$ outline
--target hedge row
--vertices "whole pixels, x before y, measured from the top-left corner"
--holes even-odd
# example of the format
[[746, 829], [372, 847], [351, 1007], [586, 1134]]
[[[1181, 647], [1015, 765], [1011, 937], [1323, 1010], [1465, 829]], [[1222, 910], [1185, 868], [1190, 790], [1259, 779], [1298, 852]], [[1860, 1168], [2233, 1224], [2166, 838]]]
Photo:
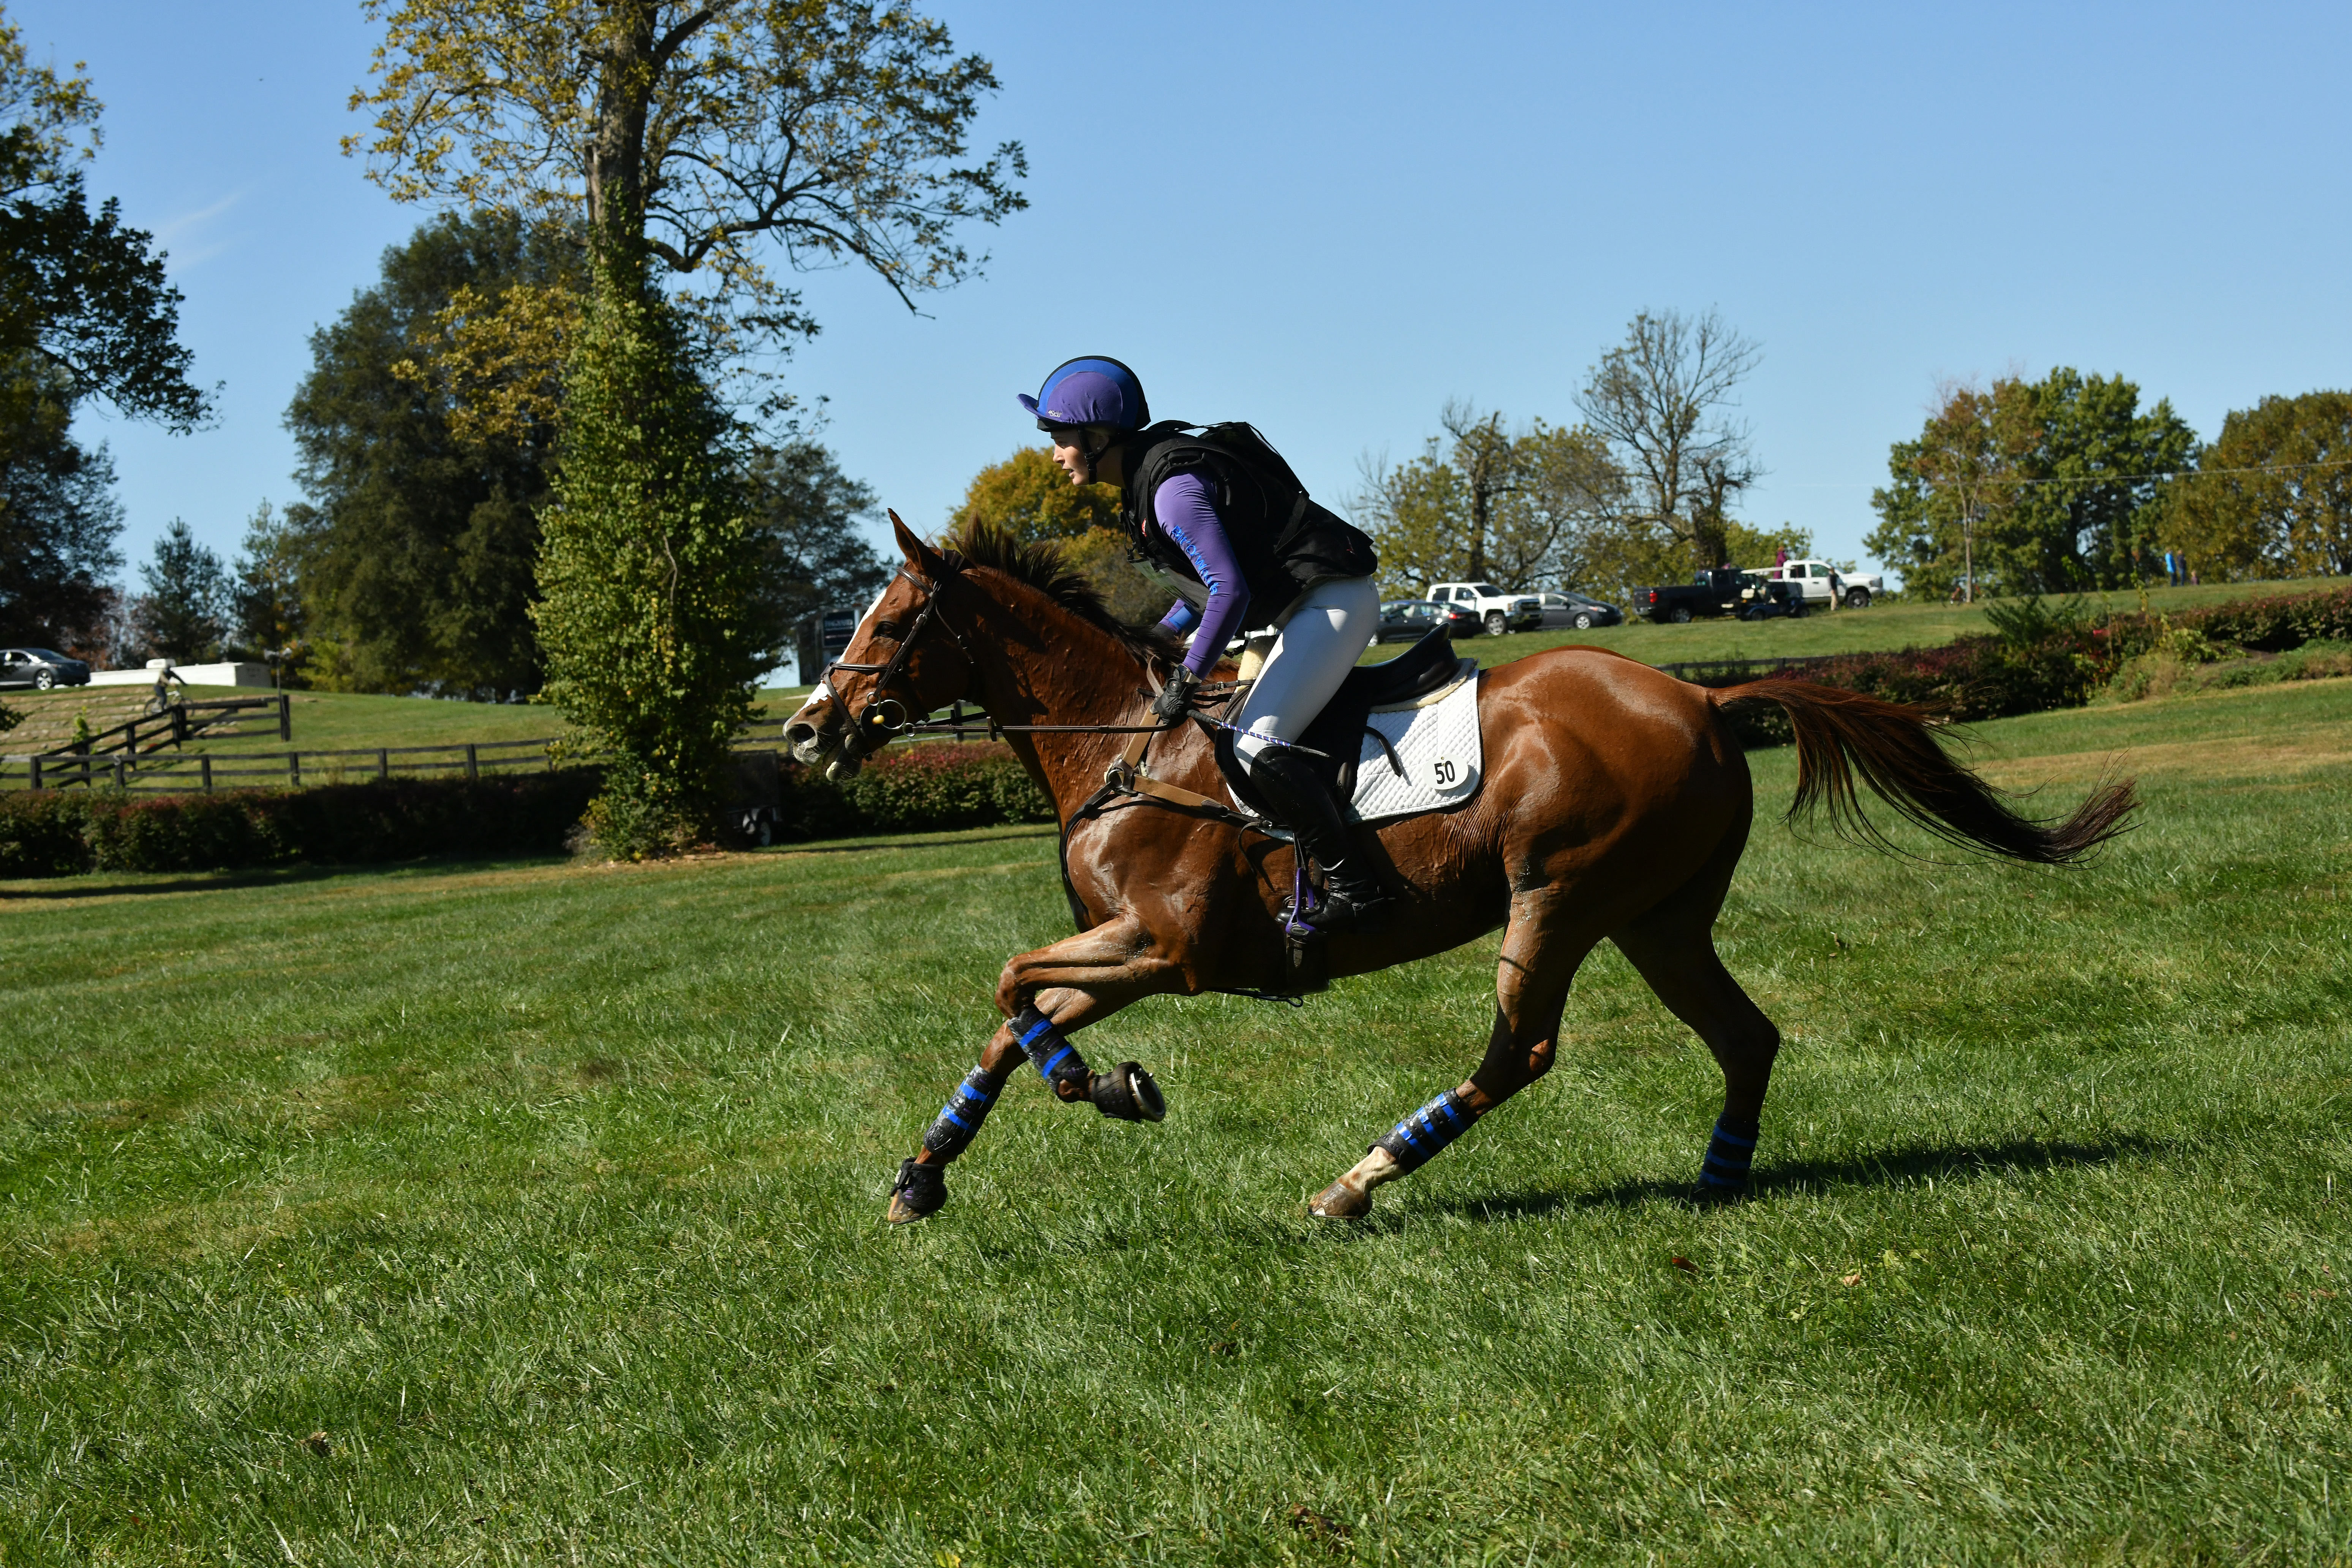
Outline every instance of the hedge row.
[[892, 747], [873, 759], [855, 776], [837, 784], [794, 763], [782, 763], [780, 789], [783, 831], [793, 837], [833, 837], [863, 832], [908, 832], [1055, 820], [1054, 807], [1006, 744], [938, 742]]
[[433, 858], [561, 853], [601, 780], [593, 769], [575, 769], [509, 779], [382, 781], [295, 790], [257, 789], [144, 798], [88, 788], [0, 794], [0, 877], [44, 877], [99, 870], [170, 871], [247, 868], [299, 862], [356, 864]]
[[[1959, 722], [2085, 705], [2134, 658], [2161, 647], [2193, 647], [2196, 658], [2213, 658], [2231, 649], [2274, 655], [2310, 644], [2352, 641], [2352, 588], [2225, 603], [2171, 616], [2135, 611], [2090, 616], [2011, 605], [2006, 633], [1967, 635], [1940, 647], [1834, 656], [1807, 662], [1799, 672], [1806, 679], [1898, 701], [1920, 704]], [[1748, 746], [1787, 744], [1792, 738], [1784, 715], [1770, 709], [1738, 713], [1734, 724]], [[1726, 675], [1701, 683], [1729, 686], [1748, 677]]]

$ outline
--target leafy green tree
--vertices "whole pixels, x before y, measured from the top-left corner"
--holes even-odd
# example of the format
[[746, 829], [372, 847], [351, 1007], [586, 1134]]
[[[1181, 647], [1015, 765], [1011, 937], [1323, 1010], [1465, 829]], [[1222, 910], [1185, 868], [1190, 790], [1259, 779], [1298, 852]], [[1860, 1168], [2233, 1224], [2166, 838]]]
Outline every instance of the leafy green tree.
[[113, 469], [105, 447], [85, 449], [70, 437], [68, 410], [61, 401], [49, 399], [14, 405], [21, 423], [0, 434], [7, 457], [0, 465], [0, 638], [61, 648], [98, 663], [110, 659], [109, 620], [117, 595], [109, 582], [123, 564], [116, 543], [122, 527], [121, 509], [112, 497]]
[[972, 479], [951, 520], [956, 524], [977, 521], [999, 527], [1024, 540], [1079, 539], [1094, 529], [1118, 530], [1121, 491], [1110, 483], [1075, 487], [1046, 447], [1021, 447], [1005, 459], [982, 468]]
[[202, 663], [217, 659], [226, 630], [230, 587], [228, 574], [217, 555], [195, 541], [186, 521], [175, 518], [156, 542], [152, 559], [139, 571], [145, 592], [131, 604], [131, 617], [135, 633], [147, 658], [167, 657], [183, 663]]
[[1449, 401], [1440, 416], [1451, 447], [1432, 437], [1420, 455], [1402, 465], [1370, 464], [1354, 505], [1379, 546], [1384, 592], [1414, 595], [1439, 580], [1493, 580], [1510, 591], [1584, 584], [1605, 548], [1603, 538], [1621, 514], [1624, 482], [1601, 439], [1587, 428], [1550, 426], [1539, 419], [1514, 434], [1499, 412], [1481, 413], [1467, 404]]
[[71, 435], [74, 414], [92, 399], [121, 416], [149, 420], [184, 433], [208, 417], [210, 398], [189, 382], [190, 355], [176, 341], [178, 293], [170, 288], [149, 235], [124, 226], [111, 200], [91, 213], [79, 166], [99, 142], [100, 106], [80, 65], [66, 75], [31, 63], [17, 26], [0, 10], [0, 616], [12, 635], [103, 658], [115, 597], [104, 582], [121, 563], [114, 546], [121, 519], [109, 494], [113, 473], [103, 447], [86, 450]]
[[744, 465], [743, 484], [751, 543], [758, 563], [752, 620], [755, 640], [764, 656], [774, 656], [789, 645], [796, 622], [813, 611], [848, 605], [864, 606], [888, 580], [891, 569], [856, 531], [857, 522], [875, 514], [876, 498], [872, 489], [843, 473], [833, 455], [817, 443], [804, 439], [755, 450]]
[[814, 325], [762, 261], [761, 243], [779, 244], [792, 266], [857, 261], [904, 298], [960, 280], [979, 264], [954, 237], [966, 220], [993, 222], [1025, 204], [1008, 181], [1024, 172], [1018, 145], [962, 167], [965, 132], [995, 77], [984, 59], [955, 56], [946, 29], [907, 8], [835, 0], [740, 0], [697, 8], [669, 0], [369, 0], [368, 14], [386, 23], [374, 89], [353, 99], [375, 113], [370, 172], [400, 199], [440, 199], [584, 225], [591, 284], [567, 350], [556, 502], [545, 513], [535, 621], [548, 663], [548, 694], [614, 761], [592, 822], [599, 841], [619, 853], [647, 854], [706, 828], [728, 742], [747, 710], [762, 632], [743, 476], [709, 383], [749, 350], [783, 346]]
[[976, 521], [997, 526], [1023, 539], [1063, 541], [1065, 560], [1095, 587], [1115, 616], [1134, 625], [1147, 625], [1165, 615], [1174, 597], [1173, 586], [1139, 560], [1119, 519], [1121, 491], [1113, 484], [1074, 486], [1046, 447], [1024, 447], [977, 472], [951, 516], [951, 526]]
[[[576, 236], [495, 213], [439, 216], [383, 255], [380, 279], [311, 338], [313, 363], [285, 416], [299, 451], [306, 502], [289, 508], [269, 553], [292, 560], [309, 642], [308, 678], [327, 689], [434, 692], [488, 700], [535, 692], [542, 682], [541, 657], [528, 613], [555, 437], [551, 417], [466, 422], [462, 394], [496, 395], [480, 378], [458, 385], [418, 372], [444, 333], [445, 313], [455, 298], [501, 300], [517, 289], [578, 291], [582, 253]], [[526, 382], [545, 373], [525, 366], [515, 376]]]
[[2192, 570], [2215, 579], [2352, 574], [2352, 392], [2317, 391], [2293, 397], [2265, 396], [2256, 407], [2228, 413], [2220, 437], [2201, 454], [2198, 474], [2177, 486], [2173, 507], [2159, 527], [2161, 545], [2180, 552]]
[[1873, 554], [1905, 574], [1906, 585], [1941, 593], [1960, 581], [1972, 556], [1979, 583], [2001, 594], [2040, 594], [2128, 585], [2156, 574], [2159, 528], [2169, 508], [2168, 478], [2190, 467], [2196, 453], [2196, 436], [2163, 399], [2143, 413], [2135, 384], [2058, 367], [2039, 382], [2003, 378], [1988, 389], [1948, 388], [1917, 439], [1890, 448], [1890, 485], [1873, 494], [1881, 522], [1864, 542]]
[[685, 322], [635, 277], [613, 278], [600, 262], [569, 370], [555, 499], [547, 514], [538, 577], [542, 597], [531, 609], [551, 672], [546, 694], [609, 760], [607, 784], [588, 816], [593, 838], [609, 853], [631, 858], [676, 850], [705, 831], [730, 742], [750, 719], [751, 680], [767, 663], [757, 612], [757, 558], [748, 509], [719, 449], [732, 426], [704, 382], [691, 373]]
[[233, 570], [228, 595], [232, 657], [266, 658], [283, 649], [289, 656], [281, 668], [287, 684], [302, 684], [299, 670], [307, 617], [301, 599], [300, 579], [306, 540], [289, 521], [265, 500], [249, 521]]

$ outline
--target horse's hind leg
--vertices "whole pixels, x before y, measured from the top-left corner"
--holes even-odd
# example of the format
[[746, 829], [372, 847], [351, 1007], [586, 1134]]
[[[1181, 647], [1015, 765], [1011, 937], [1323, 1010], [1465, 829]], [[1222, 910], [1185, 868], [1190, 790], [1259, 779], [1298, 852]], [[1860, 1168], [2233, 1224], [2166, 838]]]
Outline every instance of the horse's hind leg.
[[1724, 966], [1713, 945], [1712, 930], [1741, 846], [1735, 842], [1660, 906], [1611, 935], [1668, 1009], [1698, 1034], [1717, 1059], [1725, 1079], [1725, 1103], [1701, 1168], [1698, 1194], [1704, 1201], [1724, 1201], [1744, 1196], [1780, 1034]]
[[1571, 910], [1562, 889], [1556, 884], [1515, 897], [1498, 965], [1496, 1015], [1485, 1058], [1473, 1077], [1413, 1112], [1371, 1147], [1363, 1159], [1310, 1202], [1309, 1213], [1323, 1218], [1358, 1218], [1370, 1212], [1373, 1188], [1408, 1174], [1445, 1148], [1476, 1120], [1549, 1070], [1570, 985], [1580, 963], [1602, 934], [1591, 911]]

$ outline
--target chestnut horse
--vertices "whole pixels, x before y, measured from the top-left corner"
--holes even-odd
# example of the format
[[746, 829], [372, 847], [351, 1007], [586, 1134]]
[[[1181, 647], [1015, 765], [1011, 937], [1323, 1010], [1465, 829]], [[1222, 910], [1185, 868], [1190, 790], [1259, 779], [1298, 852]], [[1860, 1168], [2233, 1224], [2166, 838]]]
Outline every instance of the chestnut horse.
[[[1309, 1204], [1320, 1217], [1364, 1216], [1375, 1188], [1407, 1173], [1550, 1068], [1570, 981], [1595, 943], [1613, 941], [1665, 1005], [1707, 1045], [1724, 1074], [1724, 1110], [1702, 1164], [1697, 1195], [1720, 1200], [1743, 1192], [1780, 1035], [1718, 960], [1710, 934], [1751, 828], [1751, 777], [1724, 711], [1736, 704], [1777, 704], [1792, 723], [1799, 772], [1793, 813], [1825, 803], [1837, 821], [1871, 832], [1857, 805], [1854, 773], [1905, 816], [1951, 841], [2025, 862], [2069, 863], [2121, 830], [2135, 804], [2128, 783], [2102, 788], [2061, 822], [2030, 822], [1947, 753], [1920, 710], [1799, 679], [1769, 679], [1709, 690], [1601, 648], [1570, 647], [1538, 653], [1476, 675], [1486, 778], [1465, 805], [1360, 828], [1357, 841], [1399, 899], [1399, 914], [1381, 931], [1328, 939], [1329, 974], [1360, 973], [1432, 955], [1503, 927], [1493, 1030], [1477, 1070], [1409, 1117]], [[1116, 623], [1052, 545], [1023, 544], [982, 525], [935, 549], [897, 526], [905, 565], [859, 625], [844, 658], [785, 727], [793, 755], [840, 778], [917, 717], [961, 700], [982, 708], [1055, 805], [1077, 935], [1010, 960], [995, 990], [1002, 1024], [893, 1188], [890, 1220], [919, 1220], [945, 1203], [944, 1166], [964, 1150], [1024, 1055], [1064, 1102], [1089, 1100], [1108, 1115], [1158, 1120], [1158, 1089], [1134, 1062], [1094, 1072], [1066, 1038], [1144, 996], [1218, 990], [1276, 993], [1286, 988], [1283, 905], [1293, 886], [1290, 846], [1219, 814], [1130, 794], [1099, 798], [1148, 703], [1177, 649]], [[1148, 775], [1202, 795], [1226, 799], [1207, 731], [1188, 722], [1151, 739]]]

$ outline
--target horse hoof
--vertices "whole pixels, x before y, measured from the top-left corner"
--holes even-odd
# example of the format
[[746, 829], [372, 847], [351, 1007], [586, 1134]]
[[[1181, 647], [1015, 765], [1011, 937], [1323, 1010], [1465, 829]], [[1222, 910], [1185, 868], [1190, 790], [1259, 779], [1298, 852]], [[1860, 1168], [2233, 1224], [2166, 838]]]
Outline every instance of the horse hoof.
[[1095, 1074], [1090, 1089], [1090, 1100], [1104, 1115], [1124, 1121], [1158, 1122], [1163, 1120], [1167, 1111], [1164, 1100], [1153, 1079], [1138, 1062], [1122, 1062], [1107, 1074]]
[[924, 1165], [910, 1158], [903, 1162], [898, 1179], [892, 1187], [887, 1218], [891, 1225], [904, 1225], [925, 1219], [946, 1205], [948, 1194], [940, 1167]]
[[1360, 1219], [1369, 1215], [1371, 1207], [1371, 1195], [1369, 1190], [1359, 1190], [1343, 1182], [1336, 1182], [1309, 1202], [1308, 1210], [1310, 1216], [1326, 1219]]

